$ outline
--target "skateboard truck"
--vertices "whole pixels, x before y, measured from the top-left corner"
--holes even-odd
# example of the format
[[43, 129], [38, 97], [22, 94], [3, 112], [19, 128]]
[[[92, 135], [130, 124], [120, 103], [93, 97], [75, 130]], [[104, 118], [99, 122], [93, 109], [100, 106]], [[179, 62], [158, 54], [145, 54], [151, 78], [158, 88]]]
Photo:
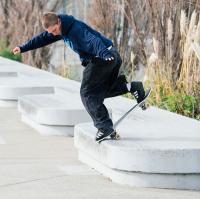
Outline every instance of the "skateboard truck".
[[115, 131], [114, 133], [110, 135], [111, 140], [112, 139], [119, 140], [120, 139], [120, 135]]

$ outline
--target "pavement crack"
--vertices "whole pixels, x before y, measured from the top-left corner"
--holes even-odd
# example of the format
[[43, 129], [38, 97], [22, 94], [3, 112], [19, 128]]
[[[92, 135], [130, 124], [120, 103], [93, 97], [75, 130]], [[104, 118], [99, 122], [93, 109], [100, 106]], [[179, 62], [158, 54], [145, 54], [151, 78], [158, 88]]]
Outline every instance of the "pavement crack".
[[12, 186], [24, 184], [29, 183], [40, 181], [42, 181], [52, 179], [60, 178], [68, 176], [69, 175], [62, 175], [58, 176], [55, 176], [51, 177], [41, 178], [29, 180], [19, 182], [6, 184], [2, 185], [0, 185], [0, 189], [1, 188]]

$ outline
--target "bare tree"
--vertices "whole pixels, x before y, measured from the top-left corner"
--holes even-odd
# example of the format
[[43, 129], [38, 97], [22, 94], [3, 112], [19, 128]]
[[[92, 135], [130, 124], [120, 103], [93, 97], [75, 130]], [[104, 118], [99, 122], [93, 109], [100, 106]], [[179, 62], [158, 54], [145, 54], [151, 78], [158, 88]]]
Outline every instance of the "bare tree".
[[200, 9], [200, 0], [176, 0], [178, 1], [170, 0], [143, 0], [145, 1], [137, 0], [93, 0], [90, 13], [91, 13], [90, 21], [93, 26], [97, 28], [106, 35], [112, 39], [120, 51], [123, 61], [123, 66], [128, 74], [131, 74], [130, 71], [136, 70], [138, 65], [146, 66], [149, 55], [151, 54], [153, 50], [152, 46], [153, 38], [158, 42], [158, 58], [164, 60], [174, 70], [174, 78], [175, 80], [178, 76], [182, 59], [179, 46], [180, 34], [180, 28], [179, 21], [181, 10], [184, 9], [189, 17], [194, 9]]
[[[132, 0], [92, 0], [91, 12], [90, 23], [114, 41], [114, 45], [118, 47], [123, 60], [123, 66], [128, 76], [132, 76], [132, 73], [129, 71], [135, 70], [139, 64], [146, 65], [146, 48], [145, 43], [148, 33], [149, 33], [148, 28], [148, 19], [146, 9], [146, 1]], [[134, 59], [131, 58], [131, 55], [134, 55]]]
[[[62, 1], [56, 0], [50, 0], [52, 1], [45, 0], [41, 1], [29, 0], [30, 1], [24, 0], [0, 0], [0, 11], [2, 18], [3, 23], [0, 24], [0, 29], [5, 30], [0, 33], [1, 38], [5, 37], [4, 38], [7, 42], [9, 48], [12, 49], [16, 45], [23, 43], [34, 35], [39, 33], [43, 31], [41, 23], [41, 16], [44, 11], [56, 11], [61, 5]], [[23, 61], [28, 64], [42, 68], [46, 68], [48, 64], [49, 58], [51, 54], [49, 46], [35, 51], [31, 51], [23, 55]]]

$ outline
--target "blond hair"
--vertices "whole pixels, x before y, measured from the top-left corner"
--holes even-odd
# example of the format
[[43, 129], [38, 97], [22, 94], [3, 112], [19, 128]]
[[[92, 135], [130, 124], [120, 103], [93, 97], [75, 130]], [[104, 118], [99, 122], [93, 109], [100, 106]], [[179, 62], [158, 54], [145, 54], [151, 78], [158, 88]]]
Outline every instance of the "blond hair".
[[42, 19], [42, 25], [44, 29], [50, 28], [49, 27], [54, 25], [57, 24], [58, 24], [58, 15], [56, 13], [52, 12], [47, 12], [43, 14]]

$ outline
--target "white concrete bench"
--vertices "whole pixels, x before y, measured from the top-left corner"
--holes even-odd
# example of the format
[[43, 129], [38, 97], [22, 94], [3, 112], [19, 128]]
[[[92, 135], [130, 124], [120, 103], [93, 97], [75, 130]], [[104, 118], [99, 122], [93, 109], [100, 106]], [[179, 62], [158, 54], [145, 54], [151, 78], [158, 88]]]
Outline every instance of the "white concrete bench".
[[[95, 142], [94, 139], [96, 132], [96, 130], [91, 123], [75, 125], [75, 145], [78, 150], [80, 160], [97, 170], [114, 181], [123, 184], [127, 184], [132, 186], [166, 188], [191, 189], [200, 189], [200, 122], [195, 120], [152, 107], [145, 111], [138, 109], [132, 112], [119, 126], [117, 130], [121, 136], [121, 140], [115, 141], [111, 140], [102, 142], [101, 144]], [[114, 120], [120, 117], [130, 106], [131, 101], [126, 99], [124, 104], [122, 98], [113, 98], [107, 103], [113, 106], [113, 116]], [[122, 102], [119, 107], [118, 102]]]
[[73, 87], [73, 89], [77, 91], [75, 92], [79, 92], [79, 90], [80, 84], [77, 82], [63, 78], [45, 71], [40, 70], [23, 64], [0, 58], [0, 106], [16, 106], [17, 104], [18, 97], [25, 95], [42, 94], [50, 93], [54, 93], [54, 87], [63, 87], [61, 86], [70, 87], [68, 88]]
[[22, 120], [36, 129], [42, 134], [55, 135], [64, 135], [73, 136], [74, 129], [74, 125], [80, 123], [92, 121], [89, 115], [86, 111], [82, 104], [79, 94], [76, 90], [67, 88], [55, 88], [55, 94], [30, 95], [23, 96], [19, 98], [18, 106], [18, 110], [22, 113]]
[[16, 72], [0, 72], [0, 78], [3, 77], [17, 77], [18, 75], [18, 73]]
[[29, 94], [49, 93], [53, 93], [55, 88], [47, 83], [46, 84], [41, 81], [36, 80], [34, 81], [28, 78], [24, 77], [7, 77], [5, 78], [0, 78], [0, 105], [2, 106], [6, 106], [6, 103], [9, 107], [9, 103], [12, 106], [16, 106], [18, 97], [21, 96]]
[[[64, 83], [66, 79], [67, 78], [62, 78], [62, 77], [41, 69], [36, 68], [19, 62], [14, 61], [0, 57], [0, 74], [3, 73], [18, 73], [18, 75], [13, 75], [16, 76], [23, 76], [37, 78], [45, 78], [45, 80], [49, 79], [53, 79], [54, 81], [59, 82], [57, 81]], [[76, 81], [70, 80], [68, 80], [74, 82]], [[5, 74], [4, 75], [5, 77]]]

